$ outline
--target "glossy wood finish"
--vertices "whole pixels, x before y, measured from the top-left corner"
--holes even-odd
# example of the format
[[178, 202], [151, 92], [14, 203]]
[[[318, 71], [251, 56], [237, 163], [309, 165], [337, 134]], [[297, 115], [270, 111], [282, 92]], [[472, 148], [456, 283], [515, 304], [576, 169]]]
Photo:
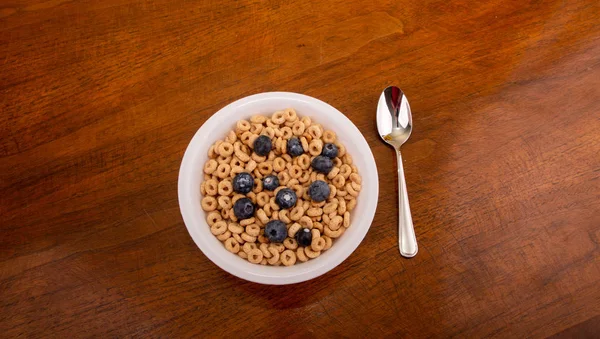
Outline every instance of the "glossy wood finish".
[[[2, 337], [51, 335], [59, 337], [116, 336], [292, 336], [517, 337], [574, 336], [598, 332], [600, 305], [600, 3], [596, 0], [552, 1], [338, 1], [311, 3], [303, 1], [245, 1], [113, 0], [99, 1], [15, 0], [0, 4], [0, 181], [1, 191], [0, 284], [0, 332]], [[343, 111], [364, 133], [380, 167], [380, 200], [374, 223], [363, 243], [345, 262], [325, 276], [300, 285], [272, 287], [244, 282], [218, 269], [198, 250], [188, 234], [178, 211], [176, 184], [180, 160], [191, 136], [212, 113], [231, 101], [253, 93], [275, 90], [300, 92], [323, 99]], [[393, 151], [377, 138], [374, 115], [379, 92], [390, 83], [400, 85], [410, 99], [415, 130], [403, 150], [407, 183], [420, 251], [415, 259], [401, 259], [397, 249], [396, 182]]]

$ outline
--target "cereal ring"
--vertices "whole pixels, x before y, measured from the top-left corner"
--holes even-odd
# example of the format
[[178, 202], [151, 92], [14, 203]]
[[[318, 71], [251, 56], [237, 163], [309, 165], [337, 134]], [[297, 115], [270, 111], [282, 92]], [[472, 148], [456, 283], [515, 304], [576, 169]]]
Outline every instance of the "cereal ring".
[[358, 174], [354, 172], [354, 168], [353, 170], [353, 174], [352, 172], [349, 176], [351, 182], [360, 185], [362, 184], [362, 178]]
[[320, 155], [322, 151], [323, 143], [324, 142], [318, 139], [315, 139], [310, 142], [308, 150], [311, 155], [316, 156]]
[[290, 223], [291, 223], [291, 218], [290, 220], [288, 213], [290, 212], [287, 210], [280, 210], [278, 214], [279, 220], [280, 220], [287, 224]]
[[240, 221], [239, 224], [244, 227], [255, 223], [255, 218], [253, 217], [246, 219]]
[[230, 162], [230, 166], [231, 168], [236, 167], [244, 167], [244, 163], [237, 158], [238, 157], [233, 156], [231, 161]]
[[348, 165], [352, 165], [352, 156], [349, 154], [347, 153], [343, 156], [342, 161], [343, 163]]
[[341, 175], [345, 178], [343, 179], [348, 179], [352, 171], [351, 167], [347, 164], [342, 164], [344, 165], [340, 166], [340, 171], [339, 175]]
[[228, 238], [225, 242], [225, 248], [232, 253], [238, 253], [240, 250], [240, 246], [238, 242], [233, 238]]
[[280, 182], [280, 185], [286, 185], [289, 180], [290, 180], [290, 176], [288, 172], [286, 171], [282, 171], [277, 174], [277, 176]]
[[339, 173], [340, 169], [339, 167], [333, 167], [331, 171], [328, 173], [327, 178], [331, 180], [335, 178]]
[[283, 244], [287, 249], [294, 250], [298, 248], [298, 244], [296, 240], [292, 238], [286, 238], [283, 242]]
[[330, 199], [334, 199], [332, 198], [336, 197], [337, 193], [337, 189], [334, 185], [330, 184], [328, 185], [330, 189], [330, 194], [328, 198]]
[[336, 215], [335, 217], [331, 218], [329, 223], [328, 225], [329, 229], [333, 231], [337, 231], [342, 225], [343, 221], [343, 217]]
[[262, 179], [263, 177], [263, 176], [258, 169], [257, 167], [253, 172], [252, 172], [255, 178], [255, 180], [258, 179]]
[[256, 264], [260, 263], [263, 259], [263, 253], [258, 249], [254, 249], [248, 253], [248, 261], [252, 263]]
[[272, 139], [275, 137], [275, 132], [273, 127], [267, 127], [263, 129], [261, 134], [264, 135], [268, 136], [271, 140]]
[[[252, 132], [248, 131], [245, 132], [244, 131], [240, 137], [240, 140], [243, 144], [247, 145], [251, 145], [253, 141], [253, 139], [252, 141], [254, 135]], [[235, 146], [235, 143], [234, 144]]]
[[316, 239], [320, 238], [320, 231], [316, 229], [312, 229], [311, 232], [313, 242]]
[[262, 209], [258, 209], [255, 214], [257, 219], [261, 221], [260, 222], [266, 225], [267, 224], [269, 220], [264, 210]]
[[232, 205], [230, 197], [221, 195], [217, 199], [218, 203], [222, 210], [223, 209], [228, 209], [232, 208]]
[[263, 190], [263, 185], [262, 180], [255, 180], [254, 182], [254, 186], [252, 192], [256, 194], [258, 194], [262, 192]]
[[326, 225], [328, 225], [330, 221], [330, 218], [328, 214], [323, 214], [322, 217], [323, 223]]
[[324, 207], [327, 203], [327, 201], [316, 202], [312, 200], [310, 200], [310, 206], [313, 207]]
[[307, 215], [312, 217], [313, 216], [319, 216], [323, 214], [323, 210], [321, 208], [311, 207], [306, 212]]
[[358, 192], [356, 191], [352, 185], [352, 183], [347, 183], [345, 187], [348, 194], [353, 197], [357, 197], [358, 196]]
[[320, 139], [322, 135], [321, 129], [316, 125], [311, 125], [306, 129], [307, 133], [311, 136], [313, 140], [316, 139]]
[[250, 132], [258, 136], [263, 129], [263, 125], [261, 124], [252, 124], [250, 130]]
[[293, 251], [289, 249], [283, 252], [282, 251], [280, 258], [283, 265], [287, 266], [291, 266], [295, 264], [296, 260], [296, 255]]
[[238, 174], [243, 172], [245, 171], [243, 167], [239, 167], [235, 166], [237, 167], [232, 167], [230, 171], [230, 177], [233, 178]]
[[336, 133], [330, 130], [328, 130], [324, 132], [322, 138], [323, 136], [323, 141], [327, 143], [334, 143], [336, 140]]
[[304, 137], [300, 138], [300, 139], [302, 147], [305, 151], [309, 149], [309, 142], [306, 137]]
[[297, 120], [298, 118], [296, 111], [292, 108], [287, 108], [289, 109], [285, 109], [283, 113], [284, 113], [285, 120], [288, 121], [293, 122]]
[[232, 182], [229, 180], [224, 180], [218, 183], [218, 191], [219, 195], [224, 196], [228, 196], [232, 194], [233, 193], [233, 189]]
[[306, 170], [310, 168], [311, 162], [310, 158], [307, 154], [303, 154], [296, 158], [296, 160], [298, 165], [301, 169]]
[[332, 245], [332, 239], [329, 237], [325, 235], [324, 235], [320, 237], [322, 238], [320, 239], [324, 239], [326, 243], [324, 248], [322, 249], [324, 250], [328, 250]]
[[236, 124], [236, 128], [242, 131], [249, 131], [251, 127], [251, 125], [248, 121], [244, 120], [238, 120]]
[[267, 117], [260, 115], [255, 115], [251, 117], [250, 120], [251, 123], [259, 124], [263, 124], [266, 122], [267, 118]]
[[211, 145], [208, 151], [208, 155], [209, 159], [213, 159], [217, 157], [218, 156], [215, 151], [215, 146], [213, 145]]
[[323, 212], [328, 214], [337, 210], [338, 206], [338, 204], [337, 200], [333, 200], [332, 202], [326, 204], [323, 208]]
[[271, 163], [269, 162], [263, 162], [258, 165], [258, 169], [261, 174], [265, 176], [270, 175], [273, 171], [273, 167]]
[[[304, 187], [301, 185], [293, 185], [291, 188], [294, 190], [297, 196], [298, 197], [302, 197], [304, 193]], [[305, 208], [305, 210], [307, 209], [309, 208]]]
[[[232, 156], [224, 157], [223, 156], [219, 156], [216, 160], [218, 164], [228, 163], [232, 160]], [[216, 176], [216, 173], [212, 173], [215, 174]]]
[[202, 209], [208, 212], [213, 211], [218, 208], [216, 207], [218, 206], [217, 201], [214, 197], [211, 196], [207, 196], [202, 199], [201, 204]]
[[270, 247], [274, 248], [279, 252], [277, 253], [281, 253], [286, 249], [284, 245], [280, 243], [273, 243], [275, 244], [271, 244]]
[[324, 229], [324, 234], [330, 237], [331, 238], [337, 238], [343, 234], [345, 229], [345, 228], [342, 227], [335, 231], [331, 230], [328, 226], [325, 226]]
[[305, 262], [309, 260], [308, 256], [307, 258], [304, 251], [304, 247], [298, 247], [298, 248], [296, 251], [296, 255], [298, 260], [302, 262]]
[[347, 209], [348, 211], [352, 211], [355, 207], [357, 203], [356, 199], [350, 199], [347, 203]]
[[322, 223], [318, 222], [315, 221], [313, 224], [313, 228], [318, 230], [322, 233], [324, 231], [324, 227]]
[[216, 222], [210, 227], [210, 229], [212, 234], [215, 235], [219, 235], [225, 233], [227, 230], [227, 224], [225, 221], [221, 220]]
[[232, 233], [230, 231], [226, 231], [226, 232], [220, 235], [216, 236], [218, 240], [223, 241], [224, 241], [230, 238]]
[[270, 253], [268, 249], [268, 244], [266, 243], [261, 243], [259, 246], [259, 248], [263, 254], [264, 257], [267, 258], [267, 259], [272, 257], [271, 251]]
[[248, 256], [245, 252], [241, 251], [240, 251], [236, 254], [238, 254], [238, 256], [244, 259], [247, 259], [248, 257]]
[[308, 216], [302, 216], [298, 222], [301, 226], [305, 228], [312, 229], [313, 227], [313, 223], [312, 219]]
[[206, 192], [206, 181], [204, 181], [201, 183], [200, 192], [201, 190], [201, 195], [203, 196], [207, 195]]
[[293, 133], [291, 128], [286, 126], [280, 129], [281, 133], [281, 138], [285, 140], [289, 140], [292, 137]]
[[258, 249], [258, 247], [257, 245], [253, 243], [247, 243], [249, 242], [245, 243], [244, 243], [242, 247], [242, 250], [248, 254], [251, 251], [255, 249]]
[[326, 240], [320, 237], [318, 238], [313, 238], [310, 246], [312, 250], [317, 251], [321, 251], [325, 248], [326, 244]]
[[350, 226], [350, 214], [349, 212], [345, 212], [343, 215], [343, 225], [346, 229], [347, 228]]
[[272, 168], [277, 172], [280, 172], [284, 170], [285, 168], [286, 163], [284, 159], [280, 157], [278, 157], [273, 160], [273, 164]]
[[299, 165], [292, 165], [289, 170], [289, 173], [291, 177], [295, 179], [299, 178], [302, 174], [303, 171], [302, 170]]
[[302, 202], [302, 206], [305, 211], [309, 209], [310, 207], [310, 202], [311, 201], [307, 200]]
[[338, 198], [338, 208], [337, 210], [338, 214], [343, 215], [346, 211], [346, 200], [342, 198]]
[[294, 178], [292, 179], [290, 179], [286, 185], [286, 186], [290, 188], [294, 186], [299, 184], [298, 180]]
[[219, 178], [223, 179], [229, 176], [231, 168], [229, 164], [225, 163], [220, 163], [222, 164], [219, 164], [216, 170], [216, 174]]
[[218, 164], [216, 160], [214, 159], [210, 159], [205, 163], [203, 171], [207, 174], [212, 174], [217, 168]]
[[225, 142], [232, 144], [236, 141], [237, 141], [237, 137], [234, 131], [230, 131], [227, 135], [225, 139]]
[[275, 124], [278, 125], [283, 124], [285, 121], [285, 116], [283, 111], [277, 111], [272, 115], [270, 120]]
[[234, 145], [234, 153], [236, 157], [240, 159], [240, 161], [244, 162], [248, 162], [250, 160], [250, 156], [244, 152], [244, 151], [240, 144], [239, 146], [236, 142]]
[[291, 225], [288, 230], [288, 236], [291, 238], [293, 238], [298, 231], [302, 228], [300, 224], [296, 223], [295, 223]]
[[279, 212], [281, 211], [273, 211], [271, 217], [271, 219], [275, 220], [279, 220]]
[[267, 260], [264, 258], [263, 258], [260, 263], [260, 265], [267, 265]]
[[361, 189], [361, 185], [354, 182], [351, 182], [351, 186], [355, 191], [359, 192]]
[[309, 258], [313, 259], [321, 255], [321, 251], [314, 251], [309, 247], [305, 247], [304, 250], [305, 255]]
[[260, 227], [256, 224], [247, 225], [245, 230], [248, 235], [256, 237], [260, 234]]
[[334, 178], [332, 180], [333, 185], [337, 188], [343, 188], [345, 184], [345, 179], [343, 175], [339, 174]]
[[305, 126], [301, 121], [297, 121], [292, 125], [291, 132], [296, 136], [301, 136], [305, 131]]
[[242, 234], [244, 231], [244, 227], [236, 223], [229, 223], [228, 226], [228, 230], [235, 234]]
[[231, 143], [227, 142], [224, 142], [220, 144], [217, 150], [217, 151], [220, 156], [227, 157], [232, 155], [234, 151], [233, 146]]
[[220, 213], [222, 217], [222, 218], [226, 219], [229, 218], [229, 211], [231, 210], [227, 209], [222, 209]]
[[216, 222], [222, 220], [222, 218], [219, 212], [215, 211], [213, 211], [208, 213], [206, 219], [209, 226], [213, 226]]
[[265, 206], [268, 202], [269, 204], [269, 195], [265, 192], [259, 192], [256, 197], [256, 203], [261, 207]]
[[241, 238], [240, 234], [232, 233], [232, 238], [234, 238], [239, 244], [243, 244], [246, 242]]
[[304, 214], [305, 211], [303, 207], [299, 206], [296, 206], [291, 210], [290, 215], [290, 219], [294, 221], [298, 221]]
[[272, 209], [270, 203], [270, 201], [268, 205], [267, 203], [263, 208], [263, 210], [266, 216], [269, 217], [272, 215]]
[[271, 246], [269, 246], [268, 250], [271, 254], [271, 258], [266, 260], [269, 262], [268, 263], [272, 265], [276, 265], [279, 262], [280, 258], [280, 252], [275, 248]]
[[247, 172], [251, 172], [255, 169], [257, 168], [257, 162], [255, 160], [251, 159], [245, 166], [246, 173]]
[[312, 123], [311, 118], [307, 116], [304, 116], [301, 120], [307, 129]]
[[266, 244], [269, 243], [268, 237], [267, 239], [264, 235], [260, 234], [258, 237], [258, 242], [262, 244]]
[[241, 237], [244, 241], [253, 243], [256, 242], [257, 238], [255, 236], [251, 236], [245, 232], [241, 234]]
[[234, 195], [231, 200], [233, 205], [236, 201], [240, 199], [246, 197], [242, 194], [237, 193], [235, 194]]
[[265, 161], [266, 161], [266, 156], [261, 156], [256, 153], [252, 153], [251, 158], [251, 159], [256, 161], [256, 162], [260, 164], [261, 163]]

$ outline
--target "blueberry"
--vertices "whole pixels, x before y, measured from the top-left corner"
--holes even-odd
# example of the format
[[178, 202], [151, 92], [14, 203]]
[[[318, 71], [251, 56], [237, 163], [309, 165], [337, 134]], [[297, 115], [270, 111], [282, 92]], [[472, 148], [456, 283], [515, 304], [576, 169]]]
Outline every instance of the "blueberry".
[[268, 136], [262, 135], [255, 139], [255, 140], [253, 144], [254, 152], [260, 156], [264, 156], [268, 155], [272, 148], [272, 144], [271, 140]]
[[338, 156], [338, 150], [337, 146], [331, 143], [326, 143], [323, 147], [321, 155], [325, 156], [332, 159]]
[[327, 174], [331, 171], [333, 167], [333, 163], [331, 159], [325, 156], [321, 155], [320, 155], [318, 156], [317, 156], [313, 159], [311, 164], [313, 169], [320, 173]]
[[311, 230], [307, 228], [303, 228], [298, 231], [295, 235], [296, 241], [297, 241], [299, 246], [307, 247], [311, 245], [312, 239], [312, 235]]
[[245, 194], [245, 193], [249, 193], [253, 188], [254, 184], [254, 180], [252, 176], [248, 173], [246, 172], [241, 172], [234, 177], [233, 182], [233, 188], [235, 192]]
[[249, 198], [239, 198], [235, 203], [233, 207], [234, 213], [237, 218], [241, 220], [242, 219], [247, 219], [253, 216], [254, 212], [254, 206]]
[[263, 188], [266, 190], [270, 191], [274, 191], [279, 185], [279, 180], [277, 176], [273, 175], [270, 175], [263, 178]]
[[284, 222], [277, 220], [271, 220], [266, 224], [264, 234], [269, 240], [270, 242], [275, 243], [281, 243], [286, 239], [287, 235], [287, 228]]
[[311, 184], [308, 190], [308, 193], [312, 200], [316, 202], [320, 202], [325, 200], [329, 197], [330, 193], [330, 189], [327, 183], [321, 180], [317, 180], [312, 183]]
[[295, 191], [289, 188], [283, 188], [277, 192], [275, 199], [275, 201], [280, 208], [285, 209], [293, 207], [295, 205], [297, 201], [297, 197]]
[[303, 154], [304, 150], [300, 141], [297, 137], [293, 137], [287, 141], [287, 152], [290, 156], [295, 157]]

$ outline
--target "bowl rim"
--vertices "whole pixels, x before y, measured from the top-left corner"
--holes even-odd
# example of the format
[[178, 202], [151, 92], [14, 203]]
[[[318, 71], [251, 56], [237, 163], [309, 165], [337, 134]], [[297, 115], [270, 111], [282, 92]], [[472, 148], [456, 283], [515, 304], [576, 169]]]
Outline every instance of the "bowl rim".
[[[273, 285], [281, 285], [297, 283], [313, 279], [326, 273], [339, 265], [353, 253], [365, 237], [372, 223], [376, 210], [379, 191], [379, 186], [377, 169], [373, 154], [364, 136], [352, 121], [334, 107], [323, 101], [307, 95], [290, 92], [265, 92], [247, 96], [232, 102], [220, 109], [204, 122], [191, 139], [182, 158], [178, 179], [178, 201], [182, 217], [187, 229], [196, 245], [209, 260], [222, 269], [229, 273], [242, 279], [257, 283]], [[192, 210], [201, 206], [194, 207], [192, 199], [187, 199], [190, 190], [188, 176], [194, 175], [193, 171], [195, 158], [199, 152], [206, 152], [207, 150], [198, 150], [196, 145], [205, 143], [205, 136], [212, 126], [219, 123], [220, 116], [243, 110], [246, 105], [264, 100], [276, 100], [278, 99], [303, 102], [318, 107], [319, 112], [328, 111], [324, 114], [334, 114], [336, 123], [342, 124], [343, 128], [352, 130], [352, 136], [354, 144], [360, 144], [361, 157], [366, 158], [366, 164], [368, 172], [373, 174], [372, 179], [374, 183], [368, 188], [376, 198], [365, 202], [367, 205], [365, 214], [361, 215], [361, 219], [365, 226], [359, 229], [351, 243], [336, 256], [327, 261], [322, 260], [320, 264], [293, 274], [278, 276], [267, 275], [240, 268], [233, 264], [224, 256], [220, 256], [212, 250], [203, 237], [193, 225], [195, 221]], [[280, 269], [285, 269], [282, 265]]]

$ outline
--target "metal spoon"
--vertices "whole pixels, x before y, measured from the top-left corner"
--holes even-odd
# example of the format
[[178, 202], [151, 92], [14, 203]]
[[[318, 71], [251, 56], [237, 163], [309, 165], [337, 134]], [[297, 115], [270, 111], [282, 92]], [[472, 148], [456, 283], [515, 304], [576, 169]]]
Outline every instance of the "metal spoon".
[[408, 258], [413, 257], [417, 254], [418, 248], [411, 215], [406, 186], [400, 148], [408, 139], [411, 133], [412, 127], [412, 120], [410, 107], [407, 99], [400, 88], [393, 86], [389, 86], [383, 91], [380, 97], [377, 109], [377, 125], [378, 131], [382, 139], [396, 150], [397, 159], [399, 190], [399, 247], [401, 255]]

